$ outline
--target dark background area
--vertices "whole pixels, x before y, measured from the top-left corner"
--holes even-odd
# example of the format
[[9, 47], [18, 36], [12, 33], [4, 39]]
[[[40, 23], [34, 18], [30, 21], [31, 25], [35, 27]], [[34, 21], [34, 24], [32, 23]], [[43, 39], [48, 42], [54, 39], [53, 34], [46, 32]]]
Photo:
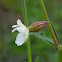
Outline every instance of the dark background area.
[[[16, 32], [12, 33], [11, 31], [12, 29], [12, 25], [16, 24], [17, 19], [21, 19], [24, 24], [23, 11], [22, 4], [21, 0], [0, 0], [0, 62], [27, 62], [27, 52], [26, 43], [25, 43], [21, 46], [18, 47], [15, 43], [16, 36], [17, 36]], [[57, 53], [55, 47], [52, 46], [48, 44], [34, 36], [30, 36], [31, 50], [32, 54], [32, 58], [33, 62], [34, 62], [35, 59], [38, 55], [39, 57], [40, 62], [57, 62]], [[60, 41], [62, 44], [62, 0], [44, 0], [45, 5], [46, 9], [47, 12], [50, 20], [53, 24], [55, 28]], [[40, 4], [40, 0], [26, 0], [27, 11], [28, 21], [29, 25], [34, 22], [39, 21], [46, 21], [45, 17], [43, 13], [42, 8]], [[48, 27], [47, 25], [42, 31], [41, 29], [41, 32], [45, 32], [44, 33], [47, 37], [52, 38]]]

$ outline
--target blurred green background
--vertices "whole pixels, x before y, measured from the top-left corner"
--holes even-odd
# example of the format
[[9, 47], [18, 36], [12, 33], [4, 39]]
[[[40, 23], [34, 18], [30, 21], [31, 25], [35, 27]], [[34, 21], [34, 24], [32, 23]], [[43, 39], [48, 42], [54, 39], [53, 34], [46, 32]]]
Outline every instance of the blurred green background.
[[[16, 46], [15, 41], [17, 34], [16, 32], [13, 33], [11, 32], [12, 28], [11, 26], [15, 24], [16, 24], [17, 19], [21, 19], [24, 24], [23, 12], [22, 1], [20, 0], [0, 0], [0, 62], [27, 62], [28, 58], [27, 60], [27, 50], [26, 43], [25, 43], [21, 46], [17, 47], [17, 44]], [[39, 57], [39, 61], [42, 62], [57, 62], [57, 53], [55, 47], [51, 46], [52, 45], [47, 44], [43, 41], [34, 36], [30, 36], [31, 50], [32, 54], [32, 58], [33, 62], [34, 62], [36, 57], [38, 56]], [[60, 41], [62, 44], [61, 39], [62, 41], [62, 0], [44, 0], [45, 6], [50, 20], [54, 25], [55, 28]], [[39, 21], [44, 21], [46, 20], [43, 13], [42, 8], [40, 4], [40, 0], [26, 0], [27, 12], [28, 17], [28, 21], [29, 25], [34, 22]], [[40, 31], [43, 32], [47, 37], [52, 38], [48, 27], [47, 25], [43, 30]]]

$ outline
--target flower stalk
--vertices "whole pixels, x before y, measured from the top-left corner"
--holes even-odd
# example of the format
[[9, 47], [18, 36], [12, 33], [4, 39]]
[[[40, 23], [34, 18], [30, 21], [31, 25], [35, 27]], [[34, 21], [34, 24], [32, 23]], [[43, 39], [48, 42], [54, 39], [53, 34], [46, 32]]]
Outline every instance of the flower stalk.
[[[58, 43], [55, 37], [55, 35], [52, 28], [50, 23], [48, 23], [48, 26], [50, 30], [52, 36], [55, 44], [56, 46], [57, 47], [58, 47]], [[40, 0], [41, 4], [45, 17], [48, 22], [49, 20], [46, 10], [44, 5], [43, 0]]]
[[[28, 58], [28, 62], [32, 62], [31, 53], [30, 42], [30, 41], [28, 36], [27, 43], [27, 50]], [[23, 8], [24, 13], [24, 17], [25, 25], [28, 26], [27, 14], [26, 6], [25, 1], [26, 0], [22, 0]]]

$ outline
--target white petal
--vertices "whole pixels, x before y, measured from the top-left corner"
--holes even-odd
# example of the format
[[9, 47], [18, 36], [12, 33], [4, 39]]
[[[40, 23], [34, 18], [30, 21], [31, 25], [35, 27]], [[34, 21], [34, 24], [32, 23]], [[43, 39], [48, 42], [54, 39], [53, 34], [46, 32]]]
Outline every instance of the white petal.
[[22, 20], [18, 19], [17, 22], [18, 25], [22, 27], [27, 27], [20, 21]]
[[25, 34], [23, 33], [19, 33], [16, 38], [15, 44], [16, 42], [17, 46], [21, 46], [24, 42], [26, 42], [27, 39], [25, 39]]
[[17, 31], [23, 33], [25, 32], [26, 28], [24, 27], [17, 27]]
[[15, 28], [11, 31], [13, 32], [17, 30], [19, 33], [27, 33], [25, 32], [27, 28], [23, 27], [18, 27], [16, 28]]
[[29, 34], [29, 29], [26, 29], [25, 32], [25, 38], [28, 38]]
[[13, 32], [17, 30], [15, 27], [12, 31]]
[[19, 25], [13, 25], [12, 28], [14, 28], [18, 26]]
[[17, 21], [18, 26], [19, 25], [21, 24], [21, 20], [19, 18]]

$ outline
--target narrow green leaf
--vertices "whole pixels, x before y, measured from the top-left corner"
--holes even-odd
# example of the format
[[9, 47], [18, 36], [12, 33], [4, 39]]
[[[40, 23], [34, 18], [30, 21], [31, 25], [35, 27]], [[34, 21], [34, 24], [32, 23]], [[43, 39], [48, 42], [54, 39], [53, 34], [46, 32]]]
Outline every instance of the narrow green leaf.
[[33, 35], [39, 38], [40, 39], [41, 39], [47, 43], [48, 43], [54, 46], [54, 44], [53, 40], [44, 35], [43, 33], [39, 32], [30, 32], [30, 35]]
[[35, 62], [40, 62], [39, 59], [38, 55], [35, 59]]

